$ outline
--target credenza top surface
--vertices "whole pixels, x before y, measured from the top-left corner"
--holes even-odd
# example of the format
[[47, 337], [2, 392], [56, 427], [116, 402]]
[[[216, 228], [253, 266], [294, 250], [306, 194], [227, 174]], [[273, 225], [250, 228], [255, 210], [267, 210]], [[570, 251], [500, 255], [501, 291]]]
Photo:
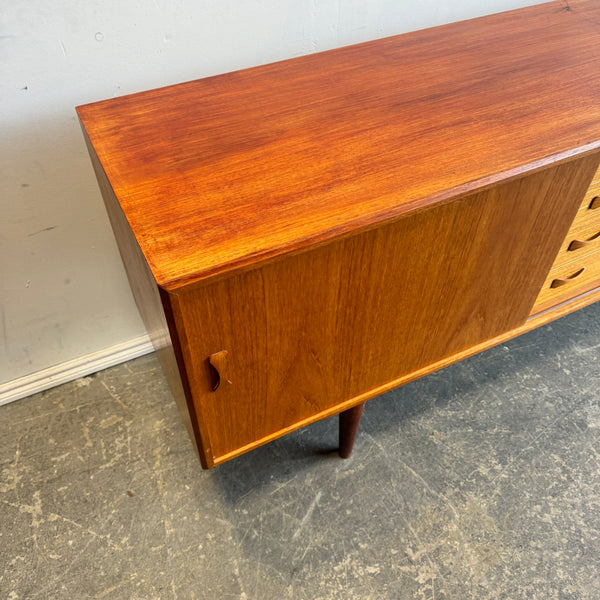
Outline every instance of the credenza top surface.
[[553, 2], [333, 50], [77, 107], [80, 119], [159, 285], [171, 289], [386, 221], [410, 210], [452, 197], [600, 146], [600, 1], [574, 0]]

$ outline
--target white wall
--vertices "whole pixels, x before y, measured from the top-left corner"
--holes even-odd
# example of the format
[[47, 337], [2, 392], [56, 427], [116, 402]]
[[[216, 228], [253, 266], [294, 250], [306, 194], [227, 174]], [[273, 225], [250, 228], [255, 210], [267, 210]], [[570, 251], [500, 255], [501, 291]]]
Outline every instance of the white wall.
[[0, 0], [0, 376], [1, 392], [33, 378], [46, 387], [54, 365], [73, 365], [102, 354], [109, 362], [148, 348], [139, 342], [145, 331], [134, 305], [91, 168], [74, 110], [75, 105], [435, 25], [537, 3], [537, 0], [231, 0]]

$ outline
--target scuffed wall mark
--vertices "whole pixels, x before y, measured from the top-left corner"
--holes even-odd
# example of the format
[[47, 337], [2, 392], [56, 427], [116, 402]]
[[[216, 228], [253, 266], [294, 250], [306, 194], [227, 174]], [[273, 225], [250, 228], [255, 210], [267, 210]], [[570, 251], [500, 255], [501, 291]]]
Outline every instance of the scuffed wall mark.
[[50, 231], [57, 228], [59, 226], [49, 226], [51, 227], [47, 227], [35, 232], [28, 234], [28, 237], [31, 237], [39, 234], [45, 232]]
[[66, 48], [62, 40], [60, 42], [60, 46], [63, 54], [66, 58], [67, 54]]

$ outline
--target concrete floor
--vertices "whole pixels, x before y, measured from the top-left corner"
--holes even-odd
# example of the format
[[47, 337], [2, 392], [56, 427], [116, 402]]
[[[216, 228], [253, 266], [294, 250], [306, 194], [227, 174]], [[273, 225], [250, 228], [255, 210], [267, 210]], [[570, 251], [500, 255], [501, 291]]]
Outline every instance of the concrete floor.
[[600, 592], [600, 303], [368, 403], [352, 459], [344, 461], [336, 456], [337, 419], [317, 423], [206, 473], [200, 467], [153, 354], [0, 408], [0, 598], [9, 600], [66, 598], [165, 599], [450, 599], [597, 599]]

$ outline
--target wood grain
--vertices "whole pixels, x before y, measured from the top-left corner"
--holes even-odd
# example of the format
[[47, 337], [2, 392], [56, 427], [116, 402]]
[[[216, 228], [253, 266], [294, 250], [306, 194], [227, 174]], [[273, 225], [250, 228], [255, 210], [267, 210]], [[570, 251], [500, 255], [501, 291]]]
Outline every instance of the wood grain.
[[[146, 323], [203, 466], [213, 466], [308, 423], [346, 410], [355, 417], [367, 399], [547, 322], [600, 298], [600, 255], [594, 246], [600, 154], [600, 3], [589, 0], [550, 3], [78, 107], [93, 162], [138, 307]], [[588, 236], [586, 246], [569, 252], [574, 236]], [[555, 276], [566, 280], [560, 288], [550, 288]], [[571, 281], [576, 261], [584, 271]]]
[[587, 248], [581, 247], [575, 251], [571, 248], [573, 241], [578, 240], [592, 238], [600, 231], [600, 210], [596, 206], [594, 200], [600, 193], [600, 182], [597, 178], [600, 173], [596, 173], [595, 177], [582, 200], [580, 207], [562, 244], [554, 264], [554, 267], [567, 263], [595, 250], [594, 248]]
[[435, 362], [423, 368], [397, 378], [381, 386], [333, 407], [312, 415], [285, 428], [218, 458], [214, 464], [218, 465], [255, 448], [268, 443], [286, 434], [316, 421], [331, 417], [339, 413], [350, 409], [386, 392], [432, 373], [461, 360], [468, 358], [541, 326], [545, 325], [596, 302], [600, 301], [600, 286], [586, 293], [570, 298], [566, 301], [547, 310], [531, 316], [525, 323], [509, 331], [484, 341], [478, 343], [460, 352]]
[[[174, 320], [182, 337], [182, 348], [197, 412], [203, 416], [214, 463], [283, 433], [316, 415], [338, 410], [390, 382], [524, 324], [598, 163], [598, 155], [570, 161], [436, 207], [410, 213], [393, 223], [203, 285], [191, 286], [178, 293]], [[207, 357], [224, 350], [228, 352], [229, 372], [234, 385], [212, 392]]]
[[600, 3], [594, 0], [569, 0], [550, 3], [353, 46], [79, 107], [77, 111], [158, 284], [168, 290], [371, 227], [418, 207], [437, 203], [599, 147], [600, 133], [600, 45], [599, 41]]
[[533, 307], [532, 313], [542, 312], [555, 305], [563, 303], [573, 297], [593, 289], [600, 285], [600, 211], [595, 208], [594, 200], [600, 191], [600, 167], [593, 176], [589, 187], [584, 195], [575, 217], [565, 237]]
[[178, 334], [173, 325], [171, 317], [170, 295], [158, 287], [109, 184], [105, 174], [84, 131], [87, 146], [111, 224], [113, 229], [135, 301], [187, 430], [191, 440], [204, 468], [213, 467], [211, 448], [202, 445], [202, 437], [203, 419], [199, 419], [191, 397], [185, 363], [181, 358]]
[[600, 282], [600, 249], [596, 252], [579, 257], [572, 261], [552, 268], [535, 303], [533, 313], [540, 312], [599, 286]]

